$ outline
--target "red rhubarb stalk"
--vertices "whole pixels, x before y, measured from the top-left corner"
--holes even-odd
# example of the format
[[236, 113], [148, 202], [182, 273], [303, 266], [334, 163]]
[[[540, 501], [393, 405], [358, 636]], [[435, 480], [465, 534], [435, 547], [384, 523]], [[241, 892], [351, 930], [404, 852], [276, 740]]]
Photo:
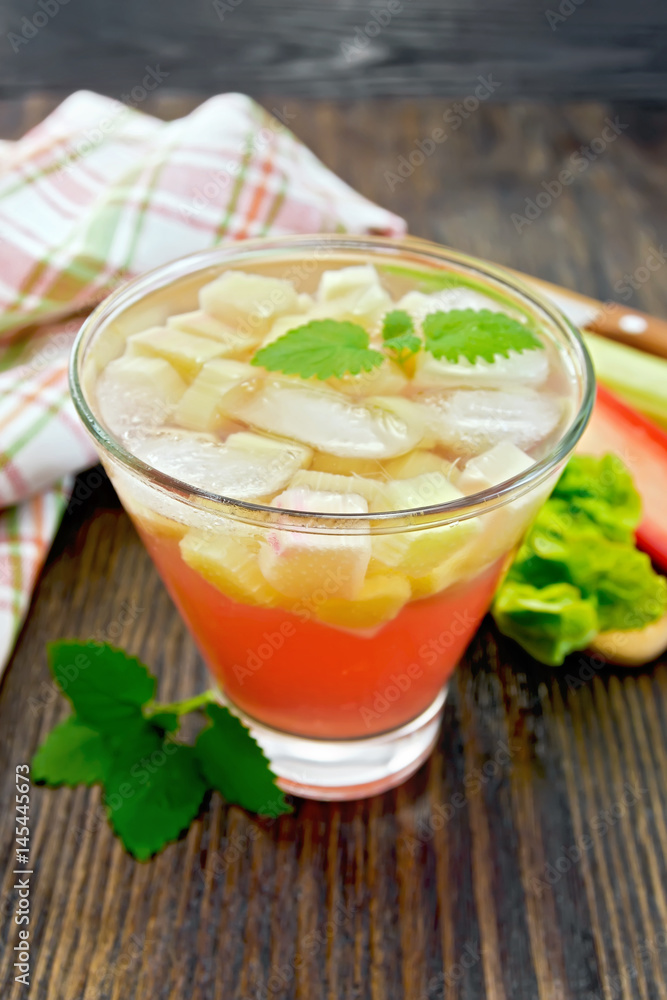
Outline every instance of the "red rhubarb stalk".
[[667, 569], [667, 433], [623, 402], [607, 389], [598, 384], [596, 402], [590, 422], [577, 449], [581, 453], [600, 455], [612, 451], [618, 455], [631, 472], [635, 486], [642, 498], [643, 517], [637, 533], [637, 543], [662, 569]]

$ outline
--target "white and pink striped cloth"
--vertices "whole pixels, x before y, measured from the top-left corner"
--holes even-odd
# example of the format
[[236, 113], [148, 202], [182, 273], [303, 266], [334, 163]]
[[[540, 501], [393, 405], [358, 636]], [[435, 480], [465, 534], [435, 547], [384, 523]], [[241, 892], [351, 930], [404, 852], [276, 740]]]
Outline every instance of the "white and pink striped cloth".
[[0, 675], [10, 655], [40, 569], [70, 495], [73, 474], [97, 461], [95, 453], [73, 410], [67, 387], [67, 364], [73, 338], [87, 310], [120, 281], [185, 254], [228, 240], [294, 233], [338, 232], [404, 234], [404, 221], [366, 200], [324, 167], [282, 123], [242, 94], [214, 96], [182, 120], [165, 123], [93, 93], [75, 93], [19, 142], [0, 144]]

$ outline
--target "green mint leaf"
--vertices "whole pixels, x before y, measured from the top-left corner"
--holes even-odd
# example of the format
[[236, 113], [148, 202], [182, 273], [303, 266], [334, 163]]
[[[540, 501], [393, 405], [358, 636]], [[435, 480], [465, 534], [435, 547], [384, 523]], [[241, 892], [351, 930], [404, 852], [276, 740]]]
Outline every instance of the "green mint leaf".
[[[215, 703], [215, 692], [207, 691], [178, 702], [160, 705], [153, 702], [156, 680], [139, 660], [105, 644], [64, 641], [49, 645], [49, 662], [54, 675], [76, 712], [53, 730], [33, 756], [33, 778], [53, 786], [101, 783], [110, 824], [128, 852], [140, 860], [146, 860], [187, 829], [196, 816], [210, 787], [218, 788], [228, 801], [265, 815], [275, 816], [291, 811], [262, 752], [245, 727], [225, 709]], [[178, 729], [181, 716], [206, 707], [209, 723], [192, 747], [174, 739], [172, 734]]]
[[394, 310], [384, 315], [382, 334], [386, 349], [398, 362], [403, 361], [417, 352], [421, 346], [421, 340], [414, 332], [414, 323], [411, 316], [403, 310]]
[[422, 345], [418, 335], [407, 333], [386, 341], [385, 346], [396, 360], [404, 360], [418, 352]]
[[228, 802], [238, 804], [251, 811], [263, 815], [275, 816], [292, 811], [282, 793], [275, 784], [275, 775], [271, 772], [268, 761], [247, 728], [223, 706], [211, 705], [206, 709], [211, 724], [199, 734], [195, 747], [203, 771], [210, 784], [219, 791]]
[[164, 733], [174, 733], [179, 729], [180, 721], [178, 713], [171, 711], [158, 711], [150, 715], [149, 719], [150, 723]]
[[484, 309], [480, 310], [466, 309], [434, 312], [424, 319], [423, 328], [426, 349], [438, 359], [443, 358], [455, 364], [461, 357], [473, 363], [481, 359], [492, 364], [496, 355], [508, 357], [510, 351], [521, 352], [525, 350], [543, 349], [542, 343], [525, 325], [505, 314]]
[[32, 778], [36, 781], [45, 783], [51, 786], [65, 785], [72, 786], [79, 784], [90, 785], [103, 782], [111, 764], [112, 756], [109, 747], [97, 731], [85, 725], [72, 714], [50, 732], [33, 757], [31, 767]]
[[155, 727], [148, 723], [141, 729], [136, 729], [115, 752], [105, 783], [105, 802], [110, 824], [129, 852], [139, 860], [146, 860], [187, 829], [199, 811], [208, 787], [200, 767], [194, 748], [162, 737]]
[[112, 730], [130, 721], [140, 722], [142, 715], [142, 707], [154, 697], [156, 680], [138, 659], [107, 644], [62, 641], [49, 644], [48, 649], [49, 665], [54, 676], [64, 694], [70, 701], [79, 720], [85, 724], [101, 730]]
[[371, 348], [368, 333], [360, 326], [353, 323], [325, 319], [315, 320], [288, 332], [257, 352], [251, 361], [253, 365], [262, 366], [269, 370], [310, 378], [314, 377], [320, 380], [371, 371], [382, 364], [384, 360], [382, 353]]
[[414, 323], [410, 314], [403, 310], [393, 310], [386, 314], [383, 320], [382, 336], [384, 341], [388, 341], [404, 335], [414, 333]]

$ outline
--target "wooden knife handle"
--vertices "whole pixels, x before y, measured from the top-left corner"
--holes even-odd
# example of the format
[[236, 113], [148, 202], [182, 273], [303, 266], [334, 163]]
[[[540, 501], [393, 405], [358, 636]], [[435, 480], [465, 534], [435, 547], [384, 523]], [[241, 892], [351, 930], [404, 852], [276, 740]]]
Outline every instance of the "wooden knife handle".
[[598, 301], [582, 294], [508, 268], [525, 282], [562, 299], [569, 299], [582, 310], [582, 321], [577, 325], [606, 337], [659, 356], [667, 358], [667, 321], [655, 317], [619, 303]]
[[600, 306], [600, 311], [587, 323], [586, 328], [603, 336], [620, 341], [630, 346], [667, 358], [667, 322], [658, 318], [627, 307], [617, 303], [610, 302]]

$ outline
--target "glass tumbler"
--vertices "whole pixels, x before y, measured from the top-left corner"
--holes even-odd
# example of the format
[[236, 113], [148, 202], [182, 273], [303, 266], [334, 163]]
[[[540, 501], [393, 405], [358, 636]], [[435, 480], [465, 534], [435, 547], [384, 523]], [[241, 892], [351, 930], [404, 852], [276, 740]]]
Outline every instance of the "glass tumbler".
[[[426, 242], [332, 235], [255, 240], [220, 247], [179, 259], [127, 283], [108, 297], [84, 323], [74, 347], [71, 365], [71, 389], [76, 408], [97, 447], [102, 462], [208, 666], [222, 701], [250, 727], [286, 791], [315, 799], [351, 799], [380, 792], [403, 781], [427, 758], [438, 736], [449, 677], [489, 607], [496, 588], [532, 518], [549, 493], [587, 423], [595, 391], [590, 361], [578, 333], [558, 311], [498, 268]], [[387, 289], [396, 299], [410, 290], [476, 290], [538, 326], [566, 387], [565, 415], [547, 453], [528, 469], [498, 485], [446, 503], [436, 503], [426, 489], [417, 509], [341, 514], [284, 510], [222, 496], [164, 474], [133, 455], [127, 442], [112, 434], [101, 419], [95, 393], [96, 379], [107, 363], [122, 353], [128, 335], [165, 322], [169, 314], [196, 309], [198, 288], [228, 268], [292, 279], [299, 292], [313, 292], [324, 270], [373, 263]], [[362, 601], [349, 588], [351, 569], [360, 550], [410, 541], [426, 551], [450, 538], [440, 564], [406, 584], [388, 577], [371, 584]], [[285, 543], [304, 553], [304, 584], [298, 593], [276, 597], [260, 575], [259, 551], [268, 545], [279, 549]]]

